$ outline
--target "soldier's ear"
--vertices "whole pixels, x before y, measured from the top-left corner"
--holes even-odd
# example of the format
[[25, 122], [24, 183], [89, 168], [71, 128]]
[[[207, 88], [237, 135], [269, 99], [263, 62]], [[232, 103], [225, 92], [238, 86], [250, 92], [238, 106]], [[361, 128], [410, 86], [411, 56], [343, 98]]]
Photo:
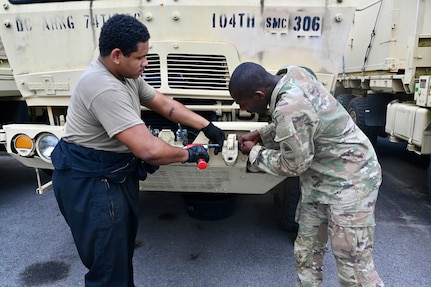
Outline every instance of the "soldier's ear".
[[254, 96], [260, 100], [265, 100], [266, 98], [266, 94], [263, 92], [259, 90], [255, 91], [255, 92]]
[[120, 62], [120, 57], [122, 54], [121, 50], [118, 48], [116, 48], [112, 50], [110, 56], [112, 61], [117, 64]]

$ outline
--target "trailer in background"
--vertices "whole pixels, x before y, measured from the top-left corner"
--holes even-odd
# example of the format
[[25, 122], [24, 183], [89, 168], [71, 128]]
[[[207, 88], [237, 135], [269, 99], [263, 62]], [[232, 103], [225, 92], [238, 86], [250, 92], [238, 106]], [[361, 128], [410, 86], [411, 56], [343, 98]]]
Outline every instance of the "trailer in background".
[[354, 17], [344, 54], [342, 68], [337, 78], [335, 96], [370, 138], [375, 143], [378, 136], [389, 136], [390, 140], [395, 142], [402, 141], [406, 142], [408, 150], [423, 155], [431, 155], [431, 1], [425, 0], [393, 1], [383, 1], [357, 0], [358, 7]]

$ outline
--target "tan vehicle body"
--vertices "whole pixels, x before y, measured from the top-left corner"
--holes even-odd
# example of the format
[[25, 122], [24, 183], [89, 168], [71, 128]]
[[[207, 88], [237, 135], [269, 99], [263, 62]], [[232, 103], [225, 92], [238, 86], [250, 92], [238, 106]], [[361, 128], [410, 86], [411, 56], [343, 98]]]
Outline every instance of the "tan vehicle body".
[[6, 54], [6, 53], [2, 42], [0, 38], [0, 97], [13, 97], [17, 96], [21, 97], [13, 77], [12, 70], [10, 67]]
[[[16, 122], [17, 120], [11, 107], [17, 107], [20, 105], [25, 106], [25, 102], [18, 89], [15, 82], [12, 71], [7, 58], [6, 52], [4, 48], [3, 43], [0, 36], [0, 123], [11, 122]], [[5, 139], [1, 138], [2, 134], [0, 132], [0, 142]]]
[[[228, 0], [131, 1], [105, 0], [15, 4], [11, 1], [1, 0], [0, 19], [0, 33], [16, 83], [30, 110], [39, 115], [44, 114], [47, 124], [16, 124], [4, 125], [0, 137], [6, 147], [7, 152], [26, 165], [39, 169], [53, 169], [48, 157], [42, 157], [39, 148], [41, 135], [51, 134], [59, 138], [63, 134], [69, 100], [78, 78], [91, 61], [98, 55], [98, 37], [102, 24], [114, 13], [126, 13], [134, 16], [147, 26], [151, 34], [149, 64], [143, 76], [150, 84], [166, 95], [182, 101], [191, 109], [207, 116], [226, 132], [227, 137], [222, 154], [215, 156], [210, 152], [211, 158], [207, 168], [200, 171], [194, 164], [174, 164], [162, 167], [141, 184], [143, 190], [187, 192], [263, 194], [278, 186], [285, 178], [259, 173], [252, 173], [247, 170], [247, 157], [238, 152], [237, 141], [240, 134], [256, 129], [267, 123], [268, 118], [244, 112], [233, 102], [228, 92], [229, 77], [237, 65], [246, 61], [257, 62], [273, 72], [288, 64], [306, 66], [312, 69], [327, 89], [333, 91], [355, 10], [354, 1], [324, 0], [291, 1], [259, 0], [232, 1]], [[173, 145], [183, 145], [177, 133], [178, 126], [174, 123], [152, 123], [146, 115], [150, 112], [143, 109], [143, 118], [151, 128], [157, 129], [157, 135]], [[17, 135], [27, 134], [34, 144], [33, 150], [21, 150], [16, 147]], [[197, 143], [208, 143], [202, 133], [191, 141]], [[39, 184], [38, 193], [50, 187]]]
[[340, 96], [347, 109], [352, 99], [356, 102], [356, 107], [362, 105], [362, 109], [358, 110], [351, 106], [349, 110], [352, 116], [357, 119], [368, 132], [371, 137], [389, 134], [391, 141], [406, 141], [409, 150], [422, 154], [431, 154], [431, 109], [431, 1], [427, 0], [397, 1], [379, 1], [357, 0], [358, 7], [346, 46], [341, 73], [338, 75], [335, 95]]

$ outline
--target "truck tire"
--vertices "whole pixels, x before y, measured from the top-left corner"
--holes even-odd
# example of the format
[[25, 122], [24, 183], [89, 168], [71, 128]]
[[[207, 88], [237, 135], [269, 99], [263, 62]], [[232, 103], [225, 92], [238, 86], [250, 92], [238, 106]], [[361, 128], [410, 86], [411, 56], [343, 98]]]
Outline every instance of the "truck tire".
[[365, 133], [370, 140], [374, 147], [376, 145], [379, 132], [378, 127], [370, 126], [365, 125], [365, 112], [367, 105], [367, 98], [359, 97], [354, 97], [350, 102], [348, 106], [347, 110], [349, 114], [358, 127]]
[[348, 108], [349, 104], [353, 97], [351, 94], [341, 94], [336, 97], [336, 98], [339, 103], [344, 107], [344, 109], [348, 110]]
[[300, 196], [300, 184], [299, 177], [288, 177], [273, 194], [273, 200], [275, 212], [275, 216], [278, 224], [281, 229], [290, 232], [298, 232], [298, 224], [295, 220], [296, 209]]
[[238, 195], [236, 194], [207, 193], [206, 193], [184, 193], [183, 196], [187, 211], [188, 215], [196, 219], [208, 221], [219, 220], [224, 219], [232, 215], [234, 212]]

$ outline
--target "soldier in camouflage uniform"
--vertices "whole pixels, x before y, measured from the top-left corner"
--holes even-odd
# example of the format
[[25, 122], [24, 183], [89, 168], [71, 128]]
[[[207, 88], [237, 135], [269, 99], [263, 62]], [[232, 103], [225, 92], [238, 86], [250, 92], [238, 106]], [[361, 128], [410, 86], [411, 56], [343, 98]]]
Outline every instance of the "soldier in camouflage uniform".
[[338, 280], [342, 286], [384, 286], [374, 266], [372, 255], [375, 224], [374, 211], [379, 187], [381, 183], [381, 170], [373, 146], [366, 136], [354, 123], [347, 112], [327, 90], [323, 87], [309, 70], [294, 66], [287, 66], [274, 76], [259, 65], [252, 63], [243, 63], [233, 72], [229, 88], [232, 98], [245, 110], [262, 114], [267, 112], [268, 104], [273, 122], [259, 130], [240, 136], [239, 143], [242, 152], [249, 155], [250, 168], [276, 175], [289, 176], [300, 176], [302, 197], [298, 206], [297, 219], [299, 227], [294, 249], [296, 259], [297, 279], [296, 286], [320, 286], [323, 279], [323, 260], [325, 247], [329, 238], [338, 271]]

